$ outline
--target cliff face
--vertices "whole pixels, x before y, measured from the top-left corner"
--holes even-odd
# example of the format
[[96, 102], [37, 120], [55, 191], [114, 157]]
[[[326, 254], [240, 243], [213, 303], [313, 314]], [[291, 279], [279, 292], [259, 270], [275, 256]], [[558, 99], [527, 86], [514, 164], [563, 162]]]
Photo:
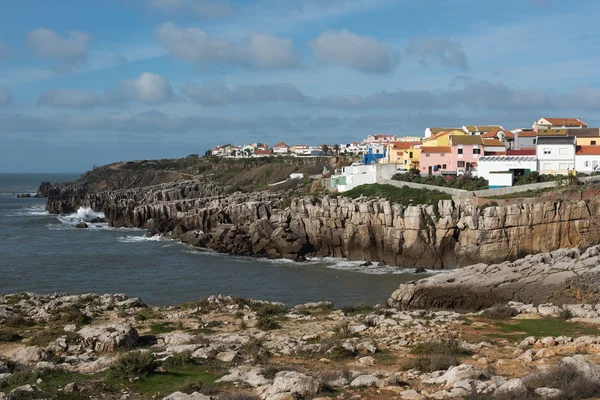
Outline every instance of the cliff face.
[[89, 193], [81, 185], [56, 187], [51, 190], [47, 208], [52, 213], [73, 212], [81, 205], [104, 211], [111, 226], [147, 228], [154, 233], [168, 234], [191, 244], [240, 255], [295, 258], [305, 255], [343, 257], [353, 260], [371, 260], [404, 267], [451, 268], [482, 262], [495, 263], [516, 259], [529, 254], [570, 247], [586, 247], [600, 242], [599, 217], [600, 207], [595, 195], [585, 199], [580, 195], [560, 201], [540, 201], [483, 208], [472, 205], [470, 201], [440, 201], [437, 206], [403, 206], [380, 199], [349, 199], [341, 197], [304, 197], [288, 200], [273, 192], [223, 194], [225, 189], [207, 181], [191, 180], [134, 189]]

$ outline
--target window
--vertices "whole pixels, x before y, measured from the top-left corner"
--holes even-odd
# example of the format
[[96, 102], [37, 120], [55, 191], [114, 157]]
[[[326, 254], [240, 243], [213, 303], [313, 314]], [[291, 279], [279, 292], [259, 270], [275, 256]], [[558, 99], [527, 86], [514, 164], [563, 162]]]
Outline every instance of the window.
[[536, 144], [537, 142], [537, 138], [534, 138], [533, 140], [533, 144]]
[[560, 148], [559, 151], [559, 155], [567, 155], [567, 149], [565, 148]]
[[479, 155], [480, 153], [480, 149], [478, 148], [473, 148], [473, 155]]
[[551, 153], [551, 149], [549, 148], [544, 148], [543, 150], [543, 154], [546, 155], [550, 155]]
[[585, 161], [584, 165], [585, 167], [589, 167], [590, 165], [590, 161]]
[[411, 158], [412, 160], [413, 156], [413, 152], [409, 152], [409, 158]]
[[442, 166], [442, 170], [443, 168], [445, 170], [447, 167], [446, 163], [445, 165], [444, 163]]
[[444, 157], [445, 155], [445, 153], [441, 153], [441, 156]]
[[408, 160], [404, 160], [404, 161], [405, 166], [408, 162]]
[[460, 169], [461, 168], [465, 167], [465, 162], [463, 161], [458, 161], [457, 165]]
[[430, 157], [430, 154], [427, 154], [424, 156], [429, 157]]
[[596, 141], [594, 140], [593, 139], [590, 143], [590, 144], [595, 146], [596, 145]]
[[458, 154], [461, 155], [463, 154], [463, 149], [462, 148], [458, 148]]

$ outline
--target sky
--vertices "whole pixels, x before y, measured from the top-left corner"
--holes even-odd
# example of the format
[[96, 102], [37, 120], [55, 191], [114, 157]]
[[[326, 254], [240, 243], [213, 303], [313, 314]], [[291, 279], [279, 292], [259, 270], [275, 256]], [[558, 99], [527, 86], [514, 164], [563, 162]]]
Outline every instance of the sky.
[[597, 0], [516, 0], [494, 1], [466, 0], [19, 0], [0, 0], [0, 127], [0, 172], [83, 172], [97, 165], [126, 160], [183, 157], [225, 143], [347, 143], [374, 133], [422, 136], [426, 127], [499, 124], [506, 128], [529, 127], [540, 117], [580, 117], [590, 126], [600, 126], [600, 30], [597, 26], [600, 4]]

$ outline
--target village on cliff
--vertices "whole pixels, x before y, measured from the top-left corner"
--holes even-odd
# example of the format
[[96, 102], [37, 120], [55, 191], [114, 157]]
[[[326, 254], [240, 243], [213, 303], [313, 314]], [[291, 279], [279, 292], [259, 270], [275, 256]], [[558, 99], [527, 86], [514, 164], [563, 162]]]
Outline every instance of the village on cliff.
[[590, 128], [579, 118], [547, 118], [536, 119], [531, 128], [505, 129], [500, 125], [449, 127], [429, 127], [425, 129], [424, 137], [414, 136], [397, 137], [390, 134], [372, 134], [360, 142], [316, 145], [298, 144], [290, 146], [282, 141], [272, 146], [257, 143], [240, 146], [226, 144], [207, 151], [205, 156], [232, 158], [246, 158], [286, 156], [299, 157], [320, 157], [341, 155], [354, 155], [363, 159], [339, 170], [332, 177], [332, 188], [342, 193], [362, 184], [376, 183], [378, 179], [388, 179], [400, 172], [417, 171], [423, 176], [443, 176], [449, 179], [463, 175], [470, 175], [487, 179], [489, 188], [512, 187], [516, 178], [534, 171], [549, 175], [591, 174], [596, 172], [600, 161], [600, 128]]

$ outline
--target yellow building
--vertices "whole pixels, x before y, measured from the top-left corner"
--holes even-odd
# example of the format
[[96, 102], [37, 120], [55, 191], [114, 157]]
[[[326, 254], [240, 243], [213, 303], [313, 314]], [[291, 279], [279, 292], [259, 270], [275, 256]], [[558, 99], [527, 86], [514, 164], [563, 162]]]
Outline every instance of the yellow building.
[[421, 151], [421, 144], [417, 145], [414, 145], [407, 149], [403, 151], [403, 168], [406, 169], [419, 168], [419, 163]]
[[421, 146], [427, 147], [432, 146], [430, 147], [450, 146], [450, 140], [449, 138], [451, 134], [456, 136], [461, 135], [467, 135], [467, 133], [462, 130], [452, 130], [448, 131], [443, 131], [431, 136], [431, 137], [424, 139]]

